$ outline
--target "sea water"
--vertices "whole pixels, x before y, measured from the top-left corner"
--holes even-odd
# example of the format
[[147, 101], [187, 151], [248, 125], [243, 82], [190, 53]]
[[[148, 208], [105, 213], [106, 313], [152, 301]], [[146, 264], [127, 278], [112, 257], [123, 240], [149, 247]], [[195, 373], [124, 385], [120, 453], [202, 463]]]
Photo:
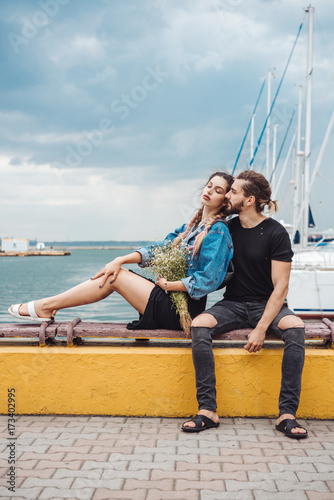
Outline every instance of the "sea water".
[[[0, 323], [19, 322], [6, 311], [11, 304], [28, 302], [60, 293], [92, 277], [109, 262], [118, 256], [127, 254], [133, 251], [128, 249], [101, 249], [95, 250], [77, 249], [72, 251], [70, 256], [40, 256], [18, 257], [0, 257]], [[57, 321], [69, 321], [79, 316], [83, 321], [106, 322], [115, 322], [126, 323], [138, 318], [138, 314], [118, 293], [112, 293], [109, 297], [99, 302], [74, 308], [59, 311], [57, 315]], [[209, 294], [207, 306], [212, 305], [222, 298], [222, 290]], [[138, 273], [144, 274], [137, 264], [123, 266]]]

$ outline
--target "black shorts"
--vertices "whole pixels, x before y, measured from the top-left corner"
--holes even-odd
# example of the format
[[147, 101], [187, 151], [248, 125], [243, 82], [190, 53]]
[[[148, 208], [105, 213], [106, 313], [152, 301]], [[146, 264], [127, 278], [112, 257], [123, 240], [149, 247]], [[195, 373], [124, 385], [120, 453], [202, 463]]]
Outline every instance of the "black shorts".
[[[156, 285], [151, 292], [148, 303], [144, 312], [143, 315], [139, 315], [139, 320], [133, 321], [127, 325], [127, 328], [131, 330], [136, 329], [159, 329], [182, 330], [178, 315], [171, 299], [170, 292], [166, 294], [164, 290], [160, 287]], [[193, 299], [186, 293], [188, 301], [188, 310], [191, 318], [193, 318], [205, 311], [207, 297], [205, 296], [198, 300]], [[155, 281], [148, 279], [153, 283]]]

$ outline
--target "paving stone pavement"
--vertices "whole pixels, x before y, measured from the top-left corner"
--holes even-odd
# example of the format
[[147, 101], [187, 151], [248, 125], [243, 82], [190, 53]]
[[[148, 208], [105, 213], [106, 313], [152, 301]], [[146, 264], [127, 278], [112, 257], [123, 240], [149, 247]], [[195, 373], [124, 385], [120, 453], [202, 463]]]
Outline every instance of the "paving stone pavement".
[[[139, 418], [96, 416], [16, 416], [14, 436], [9, 435], [7, 415], [0, 415], [0, 498], [30, 499], [105, 500], [121, 499], [138, 500], [334, 500], [334, 420], [299, 420], [310, 432], [307, 440], [291, 440], [274, 429], [275, 420], [265, 418], [255, 419], [224, 418], [218, 429], [211, 429], [198, 434], [188, 434], [181, 431], [180, 426], [184, 419], [161, 418]], [[15, 474], [9, 475], [10, 459], [15, 459]], [[10, 478], [15, 483], [14, 492], [8, 490]]]

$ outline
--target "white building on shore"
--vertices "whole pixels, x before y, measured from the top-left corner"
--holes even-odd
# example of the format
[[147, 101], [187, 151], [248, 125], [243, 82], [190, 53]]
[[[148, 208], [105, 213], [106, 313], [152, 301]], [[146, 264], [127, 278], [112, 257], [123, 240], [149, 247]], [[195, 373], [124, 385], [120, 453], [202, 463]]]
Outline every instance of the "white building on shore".
[[25, 252], [29, 250], [29, 239], [25, 238], [2, 238], [1, 243], [1, 251], [6, 252], [11, 252], [16, 251], [21, 252]]

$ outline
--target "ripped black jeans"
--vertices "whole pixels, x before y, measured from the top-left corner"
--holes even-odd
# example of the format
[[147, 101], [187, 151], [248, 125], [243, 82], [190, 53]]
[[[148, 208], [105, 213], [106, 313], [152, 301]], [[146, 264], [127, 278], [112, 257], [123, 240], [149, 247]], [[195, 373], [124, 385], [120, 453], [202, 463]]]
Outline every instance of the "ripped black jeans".
[[[216, 412], [216, 389], [215, 366], [212, 348], [212, 340], [216, 334], [225, 333], [232, 330], [246, 328], [254, 328], [262, 317], [267, 301], [241, 303], [223, 300], [204, 312], [216, 317], [217, 324], [214, 328], [198, 327], [192, 327], [192, 351], [195, 370], [197, 397], [199, 409], [204, 409]], [[282, 317], [290, 315], [295, 316], [294, 312], [283, 306], [268, 330], [279, 336], [285, 342], [282, 364], [282, 371], [281, 388], [279, 398], [279, 416], [286, 413], [295, 415], [298, 408], [301, 389], [301, 381], [305, 355], [305, 329], [301, 327], [282, 330], [277, 326]]]

